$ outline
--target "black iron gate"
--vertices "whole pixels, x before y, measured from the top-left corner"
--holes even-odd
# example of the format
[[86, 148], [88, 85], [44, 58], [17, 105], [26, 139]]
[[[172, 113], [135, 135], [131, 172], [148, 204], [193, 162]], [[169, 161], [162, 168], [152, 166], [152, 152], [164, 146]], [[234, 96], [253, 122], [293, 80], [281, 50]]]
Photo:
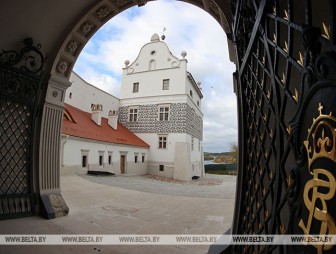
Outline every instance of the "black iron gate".
[[33, 179], [33, 147], [35, 126], [37, 117], [37, 103], [39, 95], [43, 64], [44, 60], [43, 56], [39, 50], [40, 45], [34, 46], [32, 39], [25, 39], [23, 48], [19, 52], [2, 50], [0, 53], [0, 152], [0, 219], [12, 218], [33, 215], [35, 214], [36, 196], [34, 192]]
[[[234, 17], [233, 32], [237, 55], [237, 69], [239, 108], [240, 160], [234, 224], [232, 234], [303, 234], [307, 235], [336, 234], [335, 220], [336, 214], [335, 182], [336, 166], [336, 51], [335, 21], [336, 1], [252, 0], [231, 1]], [[333, 246], [308, 244], [293, 246], [269, 246], [263, 245], [231, 246], [226, 252], [239, 253], [335, 253]]]

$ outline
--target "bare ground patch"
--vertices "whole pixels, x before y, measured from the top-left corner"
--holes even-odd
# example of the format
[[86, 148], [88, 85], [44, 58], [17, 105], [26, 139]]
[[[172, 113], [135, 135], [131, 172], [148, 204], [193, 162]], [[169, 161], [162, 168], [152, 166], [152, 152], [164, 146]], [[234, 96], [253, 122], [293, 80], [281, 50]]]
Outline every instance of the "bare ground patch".
[[146, 178], [160, 181], [165, 182], [175, 183], [187, 185], [192, 185], [207, 186], [211, 186], [218, 185], [222, 184], [223, 180], [224, 179], [205, 178], [201, 178], [197, 180], [184, 181], [170, 178], [161, 176], [151, 175], [145, 175], [144, 177]]

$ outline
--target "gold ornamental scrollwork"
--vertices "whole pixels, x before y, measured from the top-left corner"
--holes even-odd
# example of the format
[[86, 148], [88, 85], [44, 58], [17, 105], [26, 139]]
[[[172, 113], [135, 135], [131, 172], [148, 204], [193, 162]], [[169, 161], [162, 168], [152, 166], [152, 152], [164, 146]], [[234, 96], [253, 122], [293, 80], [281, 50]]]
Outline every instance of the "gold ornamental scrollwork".
[[[308, 169], [313, 178], [305, 183], [303, 196], [304, 202], [309, 212], [309, 215], [306, 224], [302, 218], [299, 223], [299, 224], [305, 235], [312, 235], [311, 228], [314, 222], [319, 223], [320, 227], [320, 232], [315, 232], [312, 234], [329, 235], [336, 235], [336, 228], [334, 218], [328, 211], [328, 206], [326, 201], [333, 199], [336, 191], [336, 181], [332, 172], [324, 168], [315, 168], [315, 165], [322, 165], [324, 164], [319, 164], [320, 160], [329, 160], [333, 163], [336, 163], [336, 117], [332, 116], [332, 112], [328, 115], [323, 114], [323, 107], [320, 102], [318, 109], [320, 115], [314, 120], [310, 129], [308, 129], [308, 135], [304, 143], [307, 152], [308, 162]], [[330, 250], [334, 245], [313, 245], [317, 250], [318, 254], [322, 254], [323, 250]]]

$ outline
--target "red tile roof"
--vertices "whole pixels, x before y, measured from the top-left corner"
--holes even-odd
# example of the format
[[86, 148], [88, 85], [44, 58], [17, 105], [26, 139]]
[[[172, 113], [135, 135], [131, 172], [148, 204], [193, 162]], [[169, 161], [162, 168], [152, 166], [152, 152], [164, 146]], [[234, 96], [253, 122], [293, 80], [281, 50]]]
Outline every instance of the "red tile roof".
[[120, 123], [118, 123], [117, 127], [117, 131], [108, 125], [108, 119], [102, 117], [101, 126], [97, 125], [91, 118], [91, 113], [85, 112], [79, 109], [68, 104], [65, 104], [65, 110], [63, 120], [62, 134], [93, 140], [102, 141], [111, 143], [135, 146], [149, 148], [149, 145], [134, 134]]

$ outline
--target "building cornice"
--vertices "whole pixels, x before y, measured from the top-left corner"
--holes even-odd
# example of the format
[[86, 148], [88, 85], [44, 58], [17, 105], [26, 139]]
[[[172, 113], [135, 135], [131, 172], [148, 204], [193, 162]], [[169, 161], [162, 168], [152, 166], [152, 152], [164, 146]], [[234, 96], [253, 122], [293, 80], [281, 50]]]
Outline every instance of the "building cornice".
[[193, 77], [191, 73], [189, 72], [187, 72], [187, 76], [189, 80], [192, 84], [196, 91], [202, 100], [203, 96], [203, 95], [199, 87]]

